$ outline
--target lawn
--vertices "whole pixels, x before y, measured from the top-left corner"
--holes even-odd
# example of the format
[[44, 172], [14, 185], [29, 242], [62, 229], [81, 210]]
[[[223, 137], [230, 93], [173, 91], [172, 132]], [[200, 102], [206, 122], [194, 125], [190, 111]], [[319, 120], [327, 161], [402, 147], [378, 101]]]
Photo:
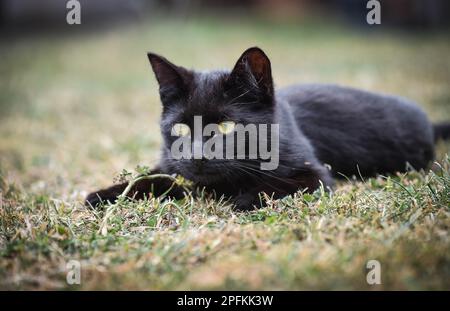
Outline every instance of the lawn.
[[[317, 190], [313, 195], [301, 193], [271, 202], [268, 207], [250, 212], [234, 212], [228, 202], [218, 202], [207, 196], [170, 202], [152, 198], [146, 201], [127, 202], [97, 210], [86, 208], [82, 201], [87, 192], [109, 185], [123, 169], [131, 171], [138, 165], [153, 166], [158, 160], [161, 141], [158, 122], [161, 109], [155, 80], [146, 56], [147, 51], [158, 52], [178, 64], [197, 69], [230, 68], [245, 48], [258, 44], [271, 57], [275, 84], [280, 87], [297, 82], [330, 82], [405, 96], [418, 102], [434, 121], [450, 120], [450, 44], [448, 33], [363, 32], [347, 26], [308, 22], [301, 24], [203, 18], [181, 21], [157, 18], [112, 29], [78, 33], [43, 34], [1, 42], [0, 83], [0, 289], [281, 289], [291, 290], [310, 289], [409, 289], [450, 289], [450, 145], [442, 142], [437, 145], [437, 160], [430, 170], [362, 180], [340, 181], [332, 194]], [[381, 265], [381, 285], [369, 285], [366, 281], [366, 262], [377, 259]], [[74, 259], [81, 263], [81, 285], [71, 285], [66, 282], [66, 263]]]

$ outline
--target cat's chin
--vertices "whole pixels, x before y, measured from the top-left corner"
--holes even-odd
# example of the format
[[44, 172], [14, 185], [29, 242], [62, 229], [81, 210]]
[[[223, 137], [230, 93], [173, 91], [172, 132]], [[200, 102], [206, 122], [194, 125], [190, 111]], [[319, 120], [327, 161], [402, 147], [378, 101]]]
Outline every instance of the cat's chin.
[[215, 183], [221, 180], [223, 180], [223, 174], [220, 174], [220, 172], [207, 174], [198, 174], [190, 172], [186, 173], [181, 174], [187, 179], [197, 184], [206, 185], [214, 184]]

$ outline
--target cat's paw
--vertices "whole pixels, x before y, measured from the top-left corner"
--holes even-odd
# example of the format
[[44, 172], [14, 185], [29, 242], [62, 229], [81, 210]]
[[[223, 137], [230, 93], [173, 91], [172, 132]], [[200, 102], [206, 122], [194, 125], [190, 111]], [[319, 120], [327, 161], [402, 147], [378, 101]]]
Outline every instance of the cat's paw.
[[237, 196], [233, 198], [232, 202], [234, 203], [234, 209], [240, 211], [250, 211], [255, 209], [256, 202], [255, 197], [253, 194], [248, 193], [246, 194], [242, 194]]
[[90, 193], [86, 198], [85, 197], [84, 205], [96, 208], [102, 205], [102, 204], [110, 202], [110, 203], [114, 203], [117, 199], [117, 194], [106, 190], [101, 190]]

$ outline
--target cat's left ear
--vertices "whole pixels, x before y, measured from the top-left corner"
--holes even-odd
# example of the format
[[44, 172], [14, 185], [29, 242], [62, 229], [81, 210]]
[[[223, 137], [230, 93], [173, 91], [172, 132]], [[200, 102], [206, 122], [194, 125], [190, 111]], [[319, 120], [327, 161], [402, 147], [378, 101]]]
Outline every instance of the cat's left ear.
[[171, 102], [175, 98], [179, 98], [185, 95], [187, 91], [190, 78], [190, 72], [183, 67], [177, 66], [172, 63], [165, 58], [159, 55], [152, 53], [148, 53], [147, 55], [160, 87], [160, 95], [162, 103], [165, 105]]
[[230, 75], [230, 79], [238, 79], [239, 83], [246, 82], [250, 82], [251, 85], [255, 85], [267, 95], [271, 97], [274, 95], [274, 91], [271, 70], [271, 64], [269, 59], [265, 53], [259, 47], [253, 47], [246, 50], [240, 57]]

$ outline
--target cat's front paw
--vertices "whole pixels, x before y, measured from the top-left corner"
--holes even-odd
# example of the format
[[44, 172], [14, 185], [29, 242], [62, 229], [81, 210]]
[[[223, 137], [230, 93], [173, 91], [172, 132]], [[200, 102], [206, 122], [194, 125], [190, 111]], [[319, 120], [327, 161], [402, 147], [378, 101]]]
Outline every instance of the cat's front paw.
[[90, 206], [95, 208], [100, 206], [101, 205], [108, 202], [113, 203], [117, 200], [117, 193], [106, 190], [100, 190], [91, 193], [85, 198], [85, 202], [84, 203], [86, 206]]
[[244, 194], [241, 194], [234, 197], [232, 201], [234, 204], [234, 209], [240, 211], [250, 211], [255, 209], [259, 205], [257, 201], [257, 196], [255, 199], [255, 195], [248, 193]]
[[86, 198], [84, 202], [86, 206], [97, 207], [103, 204], [104, 203], [108, 203], [108, 202], [112, 203], [116, 202], [119, 195], [123, 192], [127, 185], [127, 183], [120, 183], [122, 184], [117, 184], [105, 189], [98, 190], [89, 194]]

